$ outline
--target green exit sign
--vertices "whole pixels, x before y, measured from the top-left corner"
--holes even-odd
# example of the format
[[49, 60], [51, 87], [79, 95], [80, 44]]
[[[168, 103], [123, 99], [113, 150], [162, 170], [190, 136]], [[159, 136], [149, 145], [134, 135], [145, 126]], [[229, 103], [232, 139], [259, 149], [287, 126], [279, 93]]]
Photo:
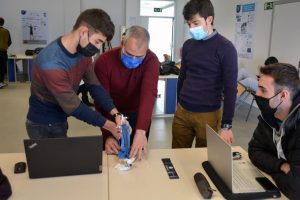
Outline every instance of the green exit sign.
[[273, 2], [266, 2], [264, 5], [264, 10], [272, 10], [273, 8]]
[[154, 12], [162, 12], [162, 8], [154, 8]]

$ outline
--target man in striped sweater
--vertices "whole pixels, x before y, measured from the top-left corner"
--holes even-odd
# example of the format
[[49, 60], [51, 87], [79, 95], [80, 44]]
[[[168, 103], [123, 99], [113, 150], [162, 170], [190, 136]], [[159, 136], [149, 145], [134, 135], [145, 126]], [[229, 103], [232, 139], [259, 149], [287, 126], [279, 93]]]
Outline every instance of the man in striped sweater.
[[114, 34], [114, 25], [107, 13], [100, 9], [88, 9], [81, 13], [76, 22], [71, 32], [59, 38], [51, 43], [39, 53], [33, 64], [31, 90], [31, 94], [29, 100], [29, 110], [27, 116], [26, 126], [27, 132], [30, 138], [45, 138], [66, 137], [68, 128], [67, 117], [72, 116], [89, 124], [106, 129], [112, 133], [116, 138], [120, 139], [120, 131], [115, 122], [108, 120], [99, 113], [94, 111], [82, 102], [76, 94], [81, 80], [84, 80], [90, 93], [97, 104], [112, 115], [119, 113], [114, 105], [112, 100], [97, 79], [91, 57], [98, 52], [103, 43], [107, 40], [111, 40]]

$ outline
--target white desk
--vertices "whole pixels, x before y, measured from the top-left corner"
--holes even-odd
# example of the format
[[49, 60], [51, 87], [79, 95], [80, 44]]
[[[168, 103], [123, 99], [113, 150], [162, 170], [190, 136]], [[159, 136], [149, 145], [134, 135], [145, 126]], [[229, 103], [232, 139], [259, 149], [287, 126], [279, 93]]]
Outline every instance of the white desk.
[[[109, 188], [115, 189], [109, 191], [110, 200], [115, 200], [126, 199], [137, 200], [141, 199], [146, 200], [162, 199], [169, 200], [167, 199], [178, 200], [189, 200], [202, 199], [202, 197], [198, 190], [193, 177], [195, 173], [200, 172], [205, 173], [205, 172], [201, 165], [205, 158], [206, 149], [197, 149], [193, 148], [191, 149], [171, 149], [149, 150], [147, 159], [140, 161], [136, 161], [134, 164], [134, 168], [129, 171], [124, 172], [114, 169], [114, 167], [117, 162], [117, 158], [114, 156], [108, 156], [109, 174]], [[163, 158], [170, 158], [179, 177], [179, 179], [170, 179], [161, 160]], [[219, 192], [215, 192], [213, 197], [223, 198]], [[210, 185], [214, 185], [211, 181]]]
[[52, 178], [29, 179], [28, 172], [21, 174], [14, 174], [14, 164], [21, 161], [26, 161], [25, 154], [23, 153], [10, 153], [8, 154], [0, 154], [0, 166], [3, 172], [8, 178], [11, 184], [12, 188], [12, 195], [9, 199], [16, 200], [41, 200], [39, 199], [48, 200], [68, 200], [66, 199], [79, 200], [89, 199], [94, 200], [95, 199], [108, 200], [108, 181], [107, 160], [107, 156], [105, 152], [103, 155], [103, 172], [100, 174], [83, 175], [73, 176], [58, 177]]
[[[124, 199], [133, 200], [152, 200], [157, 199], [166, 200], [170, 199], [175, 200], [188, 200], [203, 199], [196, 185], [193, 177], [195, 173], [200, 172], [204, 174], [209, 182], [212, 188], [216, 190], [216, 188], [209, 178], [202, 166], [202, 162], [207, 161], [207, 152], [206, 148], [194, 148], [190, 149], [171, 149], [150, 150], [147, 159], [140, 161], [136, 161], [134, 164], [134, 168], [129, 171], [122, 172], [115, 169], [114, 167], [117, 162], [117, 156], [108, 156], [109, 184], [109, 200], [116, 200]], [[169, 179], [167, 173], [161, 160], [163, 158], [170, 158], [179, 177], [179, 179]], [[235, 151], [241, 152], [244, 159], [248, 159], [247, 153], [241, 147], [234, 147]], [[215, 199], [223, 199], [223, 196], [218, 191], [214, 191], [212, 198]], [[288, 199], [282, 195], [281, 199]]]
[[[194, 181], [193, 177], [195, 173], [200, 172], [204, 174], [209, 182], [212, 188], [217, 189], [209, 178], [202, 166], [202, 162], [207, 160], [207, 153], [206, 148], [192, 148], [190, 149], [164, 149], [150, 150], [146, 159], [134, 162], [134, 168], [129, 171], [120, 171], [114, 168], [118, 160], [117, 156], [107, 156], [104, 152], [103, 157], [103, 170], [102, 174], [97, 174], [73, 176], [69, 176], [53, 178], [29, 179], [27, 172], [23, 174], [14, 174], [13, 170], [15, 162], [26, 161], [24, 153], [20, 153], [0, 154], [0, 166], [3, 172], [8, 178], [12, 186], [13, 193], [10, 199], [15, 200], [23, 199], [38, 200], [42, 199], [45, 200], [63, 200], [68, 199], [77, 200], [87, 199], [92, 200], [96, 199], [105, 200], [152, 200], [156, 199], [161, 200], [188, 200], [203, 199]], [[170, 158], [179, 176], [179, 179], [169, 179], [161, 158]], [[241, 152], [244, 159], [248, 160], [247, 154], [241, 147], [234, 147], [234, 150]], [[218, 191], [214, 191], [212, 199], [224, 199]], [[282, 193], [281, 199], [287, 199]], [[273, 180], [265, 174], [271, 181]]]
[[28, 77], [28, 81], [31, 81], [32, 73], [32, 64], [33, 56], [27, 56], [24, 54], [15, 54], [15, 56], [9, 56], [8, 59], [8, 71], [7, 69], [8, 75], [8, 81], [11, 82], [15, 82], [17, 81], [16, 64], [17, 61], [20, 60], [22, 61], [23, 71]]

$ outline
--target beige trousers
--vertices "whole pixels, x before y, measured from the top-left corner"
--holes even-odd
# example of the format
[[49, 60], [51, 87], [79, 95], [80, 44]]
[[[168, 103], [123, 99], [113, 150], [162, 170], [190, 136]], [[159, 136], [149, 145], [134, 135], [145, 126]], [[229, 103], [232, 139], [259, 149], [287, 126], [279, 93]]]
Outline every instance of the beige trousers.
[[206, 134], [206, 123], [210, 126], [216, 131], [220, 130], [222, 112], [221, 108], [213, 112], [191, 112], [186, 110], [178, 103], [177, 108], [174, 117], [172, 127], [172, 148], [191, 148], [194, 139], [196, 136], [196, 147], [207, 147]]

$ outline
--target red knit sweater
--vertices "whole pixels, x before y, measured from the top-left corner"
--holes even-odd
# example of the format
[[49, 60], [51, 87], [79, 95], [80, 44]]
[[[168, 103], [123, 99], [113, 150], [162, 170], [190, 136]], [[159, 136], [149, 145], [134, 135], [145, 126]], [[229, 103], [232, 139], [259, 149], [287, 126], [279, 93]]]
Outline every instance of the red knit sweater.
[[[135, 69], [127, 69], [122, 63], [120, 57], [121, 48], [117, 47], [101, 55], [97, 60], [95, 64], [95, 72], [100, 82], [110, 95], [112, 98], [117, 109], [123, 113], [128, 113], [137, 112], [138, 116], [135, 129], [147, 130], [149, 126], [155, 101], [157, 96], [157, 86], [159, 75], [159, 62], [157, 56], [152, 51], [148, 50], [145, 58], [140, 66]], [[100, 109], [101, 108], [97, 107], [105, 116], [110, 117]]]

